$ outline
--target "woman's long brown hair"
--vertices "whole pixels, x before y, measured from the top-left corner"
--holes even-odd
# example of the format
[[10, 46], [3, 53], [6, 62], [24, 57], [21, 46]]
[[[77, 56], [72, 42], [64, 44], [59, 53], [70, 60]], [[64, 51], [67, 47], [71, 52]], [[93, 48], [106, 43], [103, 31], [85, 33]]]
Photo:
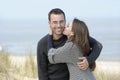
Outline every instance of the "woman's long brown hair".
[[86, 56], [90, 51], [90, 47], [88, 38], [89, 36], [89, 32], [87, 27], [85, 23], [84, 22], [79, 20], [75, 18], [73, 21], [72, 26], [72, 31], [74, 34], [74, 36], [72, 36], [72, 41], [77, 45], [80, 50], [82, 50], [84, 56]]

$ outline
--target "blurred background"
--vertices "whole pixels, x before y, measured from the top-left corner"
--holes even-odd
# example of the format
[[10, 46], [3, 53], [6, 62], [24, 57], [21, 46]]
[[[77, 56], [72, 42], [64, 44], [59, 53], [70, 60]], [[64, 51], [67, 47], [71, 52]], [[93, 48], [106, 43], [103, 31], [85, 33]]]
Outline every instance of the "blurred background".
[[12, 54], [13, 55], [23, 55], [27, 52], [32, 51], [36, 56], [36, 50], [38, 41], [44, 36], [48, 33], [49, 29], [48, 22], [48, 13], [51, 9], [55, 8], [59, 8], [63, 10], [64, 11], [66, 15], [67, 23], [73, 19], [75, 17], [86, 22], [90, 32], [90, 35], [100, 42], [102, 43], [103, 47], [100, 57], [99, 56], [98, 60], [120, 60], [120, 12], [120, 0], [91, 0], [93, 1], [89, 0], [0, 0], [0, 50], [6, 50]]

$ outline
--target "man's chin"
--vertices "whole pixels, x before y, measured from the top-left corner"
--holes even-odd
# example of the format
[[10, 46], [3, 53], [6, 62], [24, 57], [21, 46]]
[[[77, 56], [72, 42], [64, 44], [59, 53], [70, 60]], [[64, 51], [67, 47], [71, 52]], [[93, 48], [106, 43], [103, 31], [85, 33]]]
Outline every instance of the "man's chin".
[[64, 33], [60, 31], [61, 32], [59, 32], [54, 33], [60, 35]]
[[58, 35], [64, 35], [62, 34], [55, 34]]

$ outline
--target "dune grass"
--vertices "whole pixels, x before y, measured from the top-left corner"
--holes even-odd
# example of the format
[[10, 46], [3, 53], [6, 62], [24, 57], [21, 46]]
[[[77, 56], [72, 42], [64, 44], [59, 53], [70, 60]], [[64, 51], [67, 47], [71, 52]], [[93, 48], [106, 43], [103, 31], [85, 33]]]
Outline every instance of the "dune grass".
[[[37, 70], [36, 57], [32, 55], [32, 53], [31, 52], [27, 53], [27, 55], [25, 56], [17, 57], [15, 56], [11, 58], [15, 58], [13, 60], [13, 62], [10, 57], [11, 57], [10, 53], [9, 53], [5, 51], [0, 51], [0, 80], [38, 80]], [[104, 63], [102, 64], [97, 64], [96, 71], [95, 69], [94, 73], [96, 77], [96, 80], [119, 80], [120, 78], [119, 79], [120, 73], [120, 68], [116, 68], [115, 66], [115, 64], [105, 65], [108, 64], [107, 62], [106, 64]], [[120, 67], [120, 66], [119, 62], [117, 66], [116, 64], [117, 67]], [[112, 66], [114, 67], [111, 67]]]
[[10, 65], [9, 54], [7, 52], [3, 51], [1, 51], [0, 54], [0, 80], [8, 80], [9, 76], [9, 72], [11, 67]]
[[33, 53], [29, 53], [29, 54], [25, 56], [25, 61], [23, 65], [23, 67], [21, 71], [23, 71], [20, 73], [24, 76], [26, 76], [32, 78], [37, 78], [37, 69], [35, 61], [34, 57], [35, 58], [32, 54]]
[[[28, 55], [26, 55], [24, 61], [23, 58], [17, 59], [18, 58], [13, 59], [16, 61], [13, 62], [12, 60], [11, 62], [10, 55], [9, 53], [4, 51], [0, 51], [0, 80], [37, 80], [37, 65], [36, 67], [35, 57], [31, 54], [33, 53], [28, 53]], [[19, 60], [23, 61], [21, 62], [23, 63], [19, 63], [20, 61]]]
[[120, 62], [116, 61], [118, 62], [113, 62], [115, 61], [111, 62], [102, 62], [102, 63], [101, 65], [99, 61], [99, 65], [98, 63], [97, 66], [94, 72], [95, 75], [97, 80], [120, 80]]

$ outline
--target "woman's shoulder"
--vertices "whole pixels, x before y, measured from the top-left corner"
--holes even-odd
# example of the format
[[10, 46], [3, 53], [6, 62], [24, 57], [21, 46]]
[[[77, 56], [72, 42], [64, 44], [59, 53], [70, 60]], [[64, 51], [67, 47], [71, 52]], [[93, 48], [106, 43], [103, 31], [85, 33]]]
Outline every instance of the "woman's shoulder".
[[66, 45], [71, 46], [69, 45], [73, 45], [75, 44], [71, 41], [69, 41], [67, 40], [65, 44]]
[[79, 50], [79, 49], [75, 43], [71, 41], [66, 41], [65, 46], [71, 49], [72, 50]]
[[71, 49], [77, 48], [77, 44], [76, 46], [75, 43], [71, 41], [66, 41], [65, 45], [63, 46], [66, 47], [67, 47]]

